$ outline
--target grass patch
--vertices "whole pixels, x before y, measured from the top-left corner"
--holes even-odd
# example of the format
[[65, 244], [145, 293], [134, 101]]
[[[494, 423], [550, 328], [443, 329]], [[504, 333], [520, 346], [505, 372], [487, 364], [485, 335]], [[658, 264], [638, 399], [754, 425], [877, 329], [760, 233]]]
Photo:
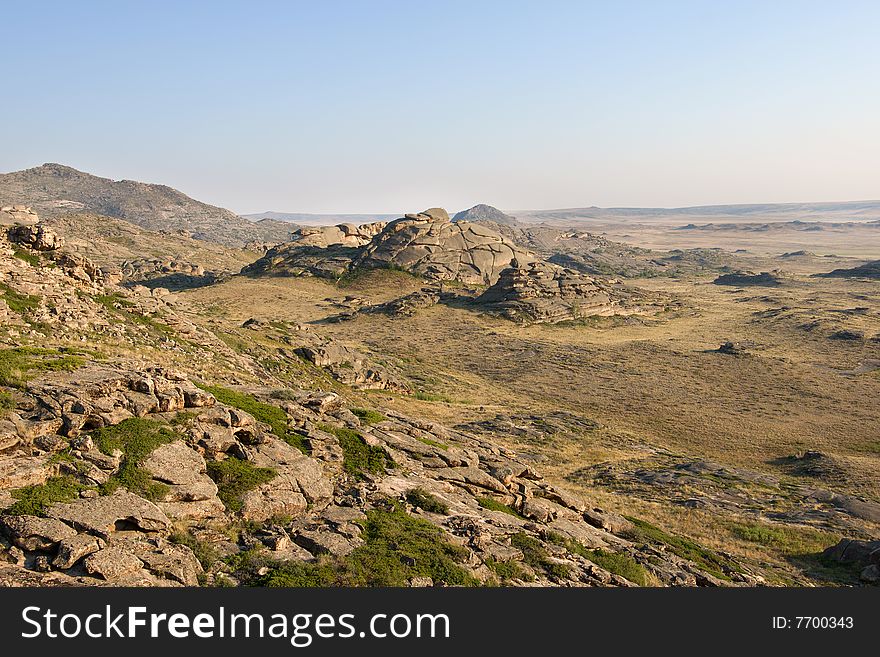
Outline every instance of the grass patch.
[[211, 461], [207, 463], [207, 473], [214, 480], [218, 487], [218, 496], [227, 508], [232, 511], [240, 511], [243, 507], [243, 498], [244, 494], [273, 479], [277, 474], [273, 469], [257, 467], [248, 461], [230, 457], [222, 461]]
[[349, 288], [372, 287], [377, 284], [390, 284], [396, 282], [409, 282], [423, 279], [398, 265], [389, 262], [386, 266], [374, 267], [361, 267], [346, 271], [335, 280], [338, 288]]
[[735, 563], [685, 537], [672, 535], [643, 520], [627, 516], [626, 518], [636, 526], [628, 532], [627, 538], [636, 541], [666, 545], [670, 551], [681, 558], [692, 561], [703, 570], [717, 578], [726, 581], [732, 581], [725, 571], [740, 571]]
[[0, 418], [4, 417], [11, 411], [15, 409], [16, 405], [13, 395], [4, 391], [0, 391]]
[[25, 262], [34, 267], [38, 267], [42, 261], [38, 255], [29, 252], [22, 249], [16, 248], [14, 251], [13, 256]]
[[7, 285], [0, 283], [0, 293], [10, 310], [16, 313], [21, 314], [29, 310], [33, 310], [39, 307], [41, 297], [17, 292]]
[[490, 510], [502, 512], [521, 519], [525, 519], [521, 515], [509, 506], [490, 497], [478, 497], [476, 500], [480, 507]]
[[346, 472], [359, 479], [363, 478], [366, 473], [377, 474], [384, 472], [388, 468], [394, 468], [394, 462], [381, 447], [372, 446], [367, 444], [359, 433], [351, 429], [324, 424], [318, 424], [319, 429], [336, 436], [343, 451], [343, 466]]
[[417, 400], [431, 402], [440, 402], [454, 404], [455, 400], [446, 395], [437, 393], [430, 393], [422, 391], [416, 391], [413, 395]]
[[289, 428], [287, 414], [280, 408], [271, 404], [265, 403], [246, 393], [219, 386], [199, 386], [204, 390], [212, 394], [220, 402], [239, 409], [250, 414], [259, 421], [270, 425], [273, 434], [305, 454], [310, 453], [304, 438]]
[[444, 515], [448, 515], [449, 509], [447, 504], [433, 495], [421, 488], [414, 488], [407, 492], [405, 499], [410, 505], [428, 512]]
[[73, 350], [60, 350], [32, 347], [16, 347], [14, 348], [0, 349], [0, 384], [12, 387], [22, 387], [33, 372], [47, 372], [54, 371], [71, 372], [85, 365], [85, 359]]
[[156, 501], [162, 499], [167, 493], [169, 489], [166, 484], [155, 481], [150, 473], [140, 467], [143, 462], [158, 446], [175, 441], [179, 436], [174, 430], [156, 421], [142, 418], [129, 418], [116, 425], [102, 428], [93, 434], [96, 446], [105, 454], [110, 455], [117, 449], [123, 453], [119, 468], [101, 488], [103, 494], [108, 494], [120, 486], [149, 500]]
[[563, 547], [571, 553], [578, 555], [592, 562], [606, 570], [640, 586], [648, 586], [651, 581], [647, 571], [630, 556], [624, 553], [613, 552], [601, 549], [588, 549], [577, 541], [554, 532], [548, 532], [546, 539], [550, 542]]
[[368, 425], [379, 423], [387, 419], [387, 417], [375, 410], [358, 408], [352, 408], [351, 411], [355, 415], [363, 422]]
[[214, 563], [220, 559], [220, 555], [214, 546], [198, 539], [188, 531], [177, 530], [170, 535], [168, 540], [173, 543], [189, 547], [205, 571]]
[[745, 541], [758, 544], [777, 550], [786, 556], [796, 556], [820, 552], [826, 548], [839, 542], [840, 537], [833, 534], [809, 528], [770, 525], [756, 522], [735, 522], [730, 525], [731, 532], [738, 538]]
[[[279, 587], [376, 586], [383, 587], [405, 587], [413, 577], [430, 577], [435, 584], [458, 586], [476, 586], [479, 582], [460, 565], [468, 555], [467, 549], [448, 542], [444, 537], [442, 531], [427, 521], [411, 516], [399, 508], [370, 510], [362, 524], [365, 543], [343, 558], [326, 557], [317, 563], [298, 562], [272, 563], [267, 561], [262, 550], [237, 561], [245, 572], [236, 574], [247, 583], [260, 586]], [[267, 565], [270, 570], [262, 575], [257, 574]]]
[[487, 567], [495, 573], [502, 583], [514, 580], [519, 580], [529, 582], [534, 581], [534, 576], [529, 573], [524, 569], [516, 561], [497, 561], [490, 557], [485, 560]]
[[424, 444], [438, 448], [444, 450], [444, 451], [449, 449], [449, 445], [445, 443], [431, 439], [427, 438], [419, 437], [415, 437]]
[[511, 545], [523, 553], [525, 563], [537, 570], [543, 571], [548, 576], [561, 579], [567, 578], [570, 574], [570, 568], [566, 565], [552, 561], [542, 543], [536, 538], [524, 532], [520, 532], [511, 536]]
[[52, 504], [60, 502], [70, 502], [77, 498], [80, 492], [86, 488], [69, 475], [51, 477], [43, 484], [24, 487], [11, 492], [12, 497], [17, 501], [3, 511], [10, 515], [28, 515], [44, 517], [48, 509]]

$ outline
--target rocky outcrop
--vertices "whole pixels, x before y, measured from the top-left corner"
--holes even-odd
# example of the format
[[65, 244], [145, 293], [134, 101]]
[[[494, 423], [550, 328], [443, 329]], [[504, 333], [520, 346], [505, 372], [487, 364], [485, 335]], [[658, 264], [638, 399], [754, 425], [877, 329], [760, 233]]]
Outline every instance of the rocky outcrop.
[[524, 263], [513, 261], [510, 267], [501, 272], [498, 281], [477, 298], [476, 302], [481, 308], [515, 321], [552, 323], [595, 316], [621, 315], [643, 312], [645, 308], [633, 303], [632, 294], [621, 288], [588, 276], [547, 263], [538, 262]]
[[850, 539], [842, 539], [839, 543], [825, 550], [821, 556], [826, 560], [859, 570], [860, 579], [867, 584], [880, 585], [880, 540], [869, 541]]
[[13, 205], [0, 208], [0, 226], [25, 225], [32, 225], [39, 222], [39, 215], [31, 208], [24, 205]]
[[493, 284], [502, 271], [514, 260], [525, 262], [533, 260], [533, 256], [492, 229], [478, 224], [467, 222], [451, 222], [446, 211], [440, 208], [432, 208], [421, 213], [411, 214], [392, 222], [365, 247], [352, 267], [385, 267], [400, 268], [433, 280], [455, 280], [471, 284]]
[[335, 379], [356, 389], [382, 389], [401, 392], [409, 392], [409, 387], [401, 377], [387, 368], [371, 361], [367, 356], [356, 350], [338, 342], [303, 332], [299, 337], [301, 345], [296, 347], [295, 353], [310, 363], [325, 370]]
[[44, 224], [39, 223], [37, 224], [21, 224], [15, 225], [8, 229], [7, 234], [9, 241], [16, 244], [39, 251], [53, 251], [61, 248], [64, 244], [64, 240], [55, 231]]
[[249, 276], [287, 276], [291, 277], [310, 276], [335, 280], [343, 276], [349, 269], [353, 261], [360, 253], [359, 248], [337, 244], [325, 246], [303, 245], [298, 242], [287, 242], [271, 248], [260, 258], [242, 269], [241, 274]]
[[385, 228], [388, 222], [375, 222], [359, 225], [348, 223], [332, 226], [310, 227], [304, 227], [295, 232], [291, 241], [296, 242], [298, 246], [314, 246], [324, 248], [337, 245], [351, 247], [358, 247], [366, 245]]

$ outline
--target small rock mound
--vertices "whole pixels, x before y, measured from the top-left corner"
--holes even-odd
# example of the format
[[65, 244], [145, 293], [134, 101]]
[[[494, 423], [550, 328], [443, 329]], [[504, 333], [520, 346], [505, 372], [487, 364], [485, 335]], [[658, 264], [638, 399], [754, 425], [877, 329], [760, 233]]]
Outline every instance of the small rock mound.
[[484, 204], [478, 204], [467, 210], [459, 212], [454, 215], [452, 220], [456, 222], [463, 221], [498, 224], [503, 225], [517, 225], [519, 223], [515, 217], [508, 215], [494, 207]]
[[715, 285], [736, 286], [761, 286], [774, 287], [781, 284], [781, 280], [776, 272], [766, 272], [756, 273], [743, 271], [719, 275], [713, 282]]
[[501, 273], [498, 281], [477, 298], [476, 302], [491, 312], [495, 312], [509, 319], [527, 322], [553, 323], [599, 315], [632, 314], [636, 309], [622, 305], [625, 295], [611, 285], [586, 275], [543, 262], [522, 263], [515, 261]]

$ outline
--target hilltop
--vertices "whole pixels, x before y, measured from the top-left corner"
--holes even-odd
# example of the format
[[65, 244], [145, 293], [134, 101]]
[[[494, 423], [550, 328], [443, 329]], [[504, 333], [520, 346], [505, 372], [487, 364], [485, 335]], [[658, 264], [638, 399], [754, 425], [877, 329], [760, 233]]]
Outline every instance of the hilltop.
[[89, 213], [122, 219], [152, 231], [172, 231], [183, 230], [196, 239], [230, 245], [242, 245], [254, 241], [283, 241], [289, 238], [290, 226], [279, 222], [265, 221], [255, 224], [227, 210], [198, 201], [168, 186], [127, 180], [116, 181], [92, 175], [61, 164], [48, 163], [34, 168], [0, 175], [0, 206], [23, 204], [33, 207], [43, 218], [51, 219], [73, 213]]

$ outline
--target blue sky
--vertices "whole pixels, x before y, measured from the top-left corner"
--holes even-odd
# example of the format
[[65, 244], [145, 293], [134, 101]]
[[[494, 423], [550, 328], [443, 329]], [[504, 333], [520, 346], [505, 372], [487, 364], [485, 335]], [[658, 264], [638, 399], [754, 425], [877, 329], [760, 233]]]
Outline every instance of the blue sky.
[[258, 2], [17, 2], [3, 0], [4, 55], [0, 60], [0, 172], [56, 161], [104, 176], [167, 183], [197, 198], [238, 211], [403, 212], [438, 204], [456, 210], [482, 201], [507, 209], [589, 206], [675, 206], [717, 203], [880, 199], [880, 2], [515, 2]]

